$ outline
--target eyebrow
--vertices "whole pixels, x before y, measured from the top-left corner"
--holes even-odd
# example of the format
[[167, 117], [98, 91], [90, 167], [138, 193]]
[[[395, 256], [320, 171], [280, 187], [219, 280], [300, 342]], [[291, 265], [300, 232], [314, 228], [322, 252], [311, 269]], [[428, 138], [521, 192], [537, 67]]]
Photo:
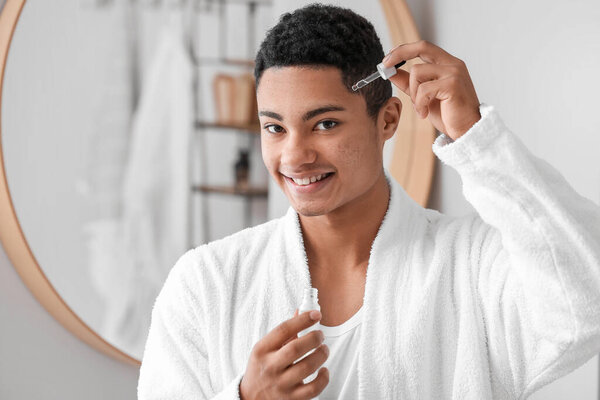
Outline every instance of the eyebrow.
[[[347, 111], [344, 107], [337, 105], [326, 105], [309, 111], [305, 113], [303, 117], [302, 116], [303, 121], [307, 121], [313, 118], [318, 115], [328, 112], [333, 111]], [[260, 111], [258, 115], [261, 116], [265, 116], [273, 118], [283, 122], [283, 118], [281, 115], [274, 112], [265, 110], [266, 111]]]

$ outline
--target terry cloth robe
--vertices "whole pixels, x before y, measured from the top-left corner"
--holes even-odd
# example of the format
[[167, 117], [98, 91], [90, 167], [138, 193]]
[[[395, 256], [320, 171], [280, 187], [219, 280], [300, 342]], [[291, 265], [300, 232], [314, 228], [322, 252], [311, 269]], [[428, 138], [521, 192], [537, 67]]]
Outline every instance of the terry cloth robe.
[[[600, 351], [600, 207], [576, 193], [552, 166], [531, 154], [515, 135], [508, 130], [493, 107], [481, 104], [481, 120], [453, 143], [445, 134], [437, 138], [432, 147], [439, 159], [455, 168], [462, 178], [464, 193], [477, 212], [465, 217], [450, 217], [416, 204], [386, 172], [391, 188], [389, 207], [372, 247], [366, 277], [358, 367], [358, 399], [382, 399], [524, 399], [544, 385], [576, 369]], [[290, 319], [301, 302], [303, 289], [312, 286], [297, 213], [291, 208], [285, 216], [186, 252], [174, 265], [155, 303], [138, 384], [139, 399], [238, 399], [240, 382], [254, 344], [283, 321]]]

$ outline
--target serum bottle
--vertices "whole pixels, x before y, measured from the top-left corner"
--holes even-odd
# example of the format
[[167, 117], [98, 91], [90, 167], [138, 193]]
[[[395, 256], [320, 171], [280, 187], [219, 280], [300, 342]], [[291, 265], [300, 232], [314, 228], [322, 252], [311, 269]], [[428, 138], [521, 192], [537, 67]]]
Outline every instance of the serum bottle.
[[[320, 306], [318, 302], [318, 288], [308, 288], [304, 290], [303, 299], [298, 311], [300, 314], [307, 311], [312, 310], [316, 310], [320, 311]], [[306, 329], [298, 333], [298, 338], [303, 336], [314, 330], [320, 330], [320, 324], [321, 323], [317, 322]], [[314, 373], [305, 378], [303, 382], [308, 383], [315, 379], [318, 373], [318, 369]], [[311, 354], [316, 350], [312, 349], [299, 359], [296, 361], [299, 361]], [[312, 399], [319, 399], [316, 397]]]

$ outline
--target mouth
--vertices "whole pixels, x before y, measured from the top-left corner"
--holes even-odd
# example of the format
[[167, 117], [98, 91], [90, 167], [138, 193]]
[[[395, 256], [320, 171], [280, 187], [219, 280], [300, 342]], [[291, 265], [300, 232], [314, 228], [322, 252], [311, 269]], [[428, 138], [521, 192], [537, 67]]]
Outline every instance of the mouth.
[[311, 176], [307, 176], [300, 178], [293, 178], [282, 174], [288, 184], [297, 190], [304, 191], [302, 192], [315, 190], [330, 180], [330, 177], [335, 174], [332, 172], [327, 172], [329, 173], [318, 174]]
[[331, 171], [330, 173], [326, 173], [302, 178], [295, 178], [289, 177], [284, 175], [286, 178], [292, 180], [296, 185], [303, 186], [307, 186], [316, 182], [318, 182], [327, 178], [333, 174]]

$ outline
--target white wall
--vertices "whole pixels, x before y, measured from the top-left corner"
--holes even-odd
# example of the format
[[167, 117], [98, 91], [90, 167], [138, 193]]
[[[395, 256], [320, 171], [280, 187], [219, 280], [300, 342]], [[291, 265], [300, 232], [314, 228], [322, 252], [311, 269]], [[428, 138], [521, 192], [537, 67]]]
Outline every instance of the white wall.
[[7, 400], [42, 399], [87, 400], [128, 400], [135, 399], [138, 373], [138, 368], [117, 361], [98, 352], [82, 342], [66, 330], [47, 313], [24, 285], [6, 256], [2, 247], [0, 256], [0, 399]]

